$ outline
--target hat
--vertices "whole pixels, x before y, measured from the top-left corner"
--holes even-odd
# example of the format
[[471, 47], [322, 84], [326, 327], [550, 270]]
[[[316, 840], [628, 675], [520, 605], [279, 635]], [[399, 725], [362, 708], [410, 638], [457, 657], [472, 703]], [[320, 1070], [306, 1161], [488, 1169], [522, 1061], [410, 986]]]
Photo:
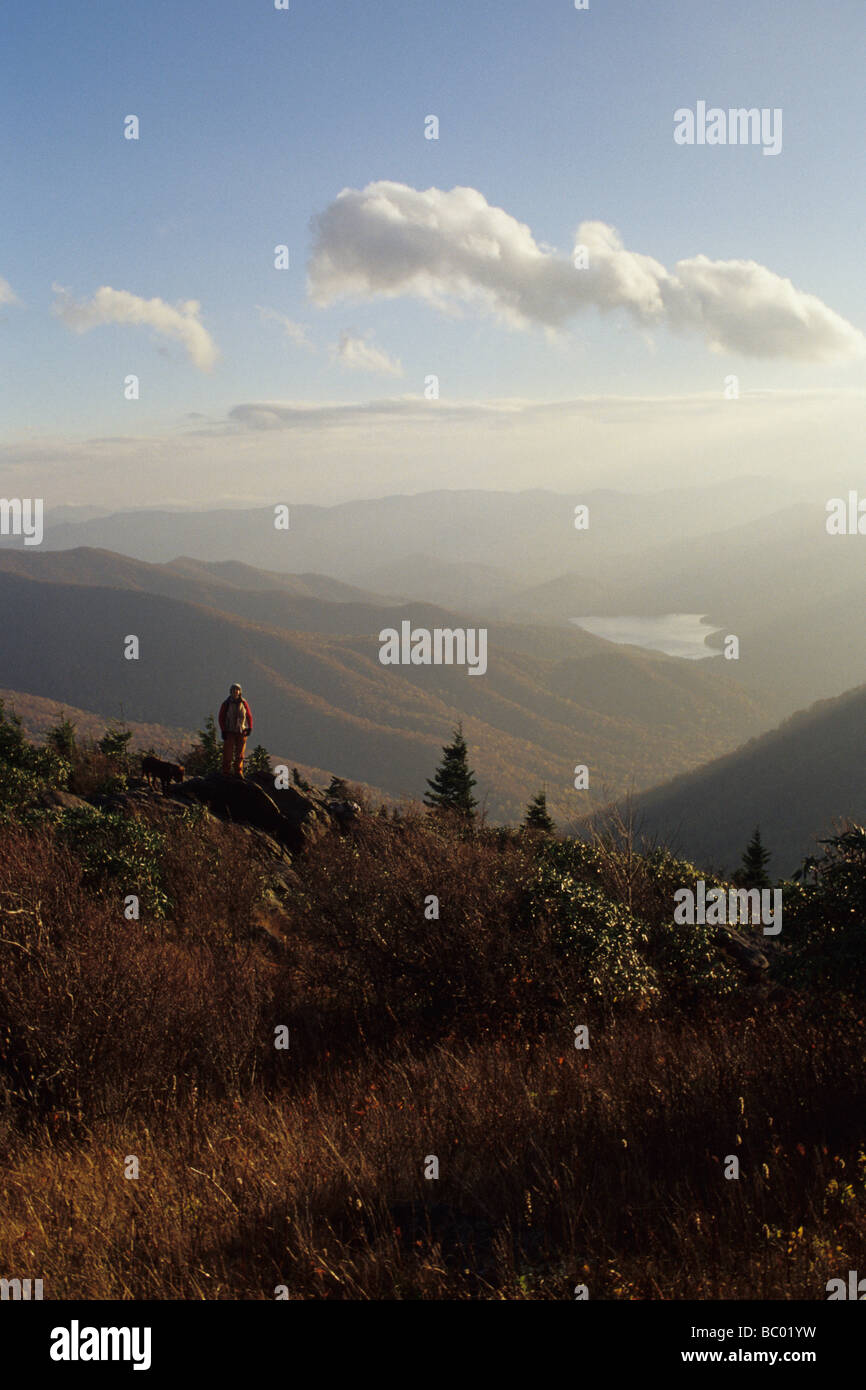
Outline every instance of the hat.
[[233, 682], [230, 687], [230, 691], [236, 690], [240, 693], [242, 693], [242, 689], [239, 683]]

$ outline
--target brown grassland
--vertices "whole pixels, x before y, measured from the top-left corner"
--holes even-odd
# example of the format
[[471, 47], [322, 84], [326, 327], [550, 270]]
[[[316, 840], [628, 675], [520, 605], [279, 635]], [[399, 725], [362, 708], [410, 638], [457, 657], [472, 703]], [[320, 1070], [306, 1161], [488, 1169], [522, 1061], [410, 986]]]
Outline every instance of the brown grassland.
[[[323, 837], [276, 880], [266, 851], [237, 827], [160, 805], [161, 820], [138, 816], [103, 842], [96, 817], [75, 829], [75, 815], [8, 816], [0, 827], [0, 1273], [44, 1279], [46, 1299], [273, 1299], [282, 1285], [291, 1299], [570, 1299], [583, 1283], [592, 1299], [823, 1299], [827, 1279], [866, 1266], [865, 1033], [862, 1007], [849, 991], [819, 998], [795, 983], [754, 985], [704, 941], [687, 955], [671, 944], [668, 880], [678, 881], [675, 863], [601, 841], [592, 850], [503, 830], [466, 830], [416, 811], [363, 817], [353, 835]], [[141, 920], [125, 920], [124, 896], [141, 893]], [[440, 897], [439, 920], [424, 917], [426, 895]], [[575, 1047], [575, 1024], [589, 1026], [590, 1047]], [[729, 1154], [740, 1158], [739, 1180], [723, 1176]], [[439, 1158], [439, 1180], [423, 1177], [429, 1155]], [[273, 1046], [278, 1026], [289, 1027], [288, 1050]], [[124, 1177], [127, 1156], [139, 1159], [139, 1178]]]

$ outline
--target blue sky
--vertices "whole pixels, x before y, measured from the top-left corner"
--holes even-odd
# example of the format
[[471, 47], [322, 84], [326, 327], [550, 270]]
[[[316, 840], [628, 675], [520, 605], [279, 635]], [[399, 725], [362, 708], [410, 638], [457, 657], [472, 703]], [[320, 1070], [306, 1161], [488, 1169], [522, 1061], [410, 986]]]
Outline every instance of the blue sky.
[[[137, 6], [8, 2], [3, 14], [0, 274], [17, 298], [0, 308], [0, 419], [12, 484], [28, 466], [59, 500], [113, 502], [125, 487], [138, 503], [269, 495], [284, 463], [300, 501], [393, 489], [402, 456], [407, 491], [436, 484], [435, 449], [416, 451], [413, 434], [384, 429], [379, 469], [371, 424], [341, 425], [339, 445], [316, 440], [316, 427], [275, 438], [223, 436], [230, 410], [248, 402], [358, 403], [420, 394], [427, 373], [439, 374], [443, 402], [560, 401], [589, 396], [718, 396], [726, 373], [737, 373], [744, 392], [780, 393], [753, 438], [783, 448], [779, 400], [810, 392], [861, 391], [864, 359], [850, 353], [815, 362], [785, 353], [712, 352], [700, 334], [637, 324], [622, 310], [577, 312], [555, 337], [541, 319], [515, 327], [475, 299], [460, 301], [460, 317], [444, 314], [413, 292], [316, 305], [306, 293], [312, 219], [342, 191], [385, 180], [419, 191], [467, 186], [530, 230], [537, 246], [570, 257], [578, 223], [589, 218], [617, 228], [627, 248], [672, 268], [682, 260], [755, 261], [864, 332], [866, 303], [862, 270], [864, 93], [861, 75], [866, 19], [860, 0], [833, 4], [832, 13], [801, 0], [726, 4], [592, 0], [587, 12], [564, 0], [335, 3], [292, 0], [289, 12], [275, 11], [270, 0], [152, 0]], [[171, 305], [194, 299], [219, 356], [211, 372], [200, 370], [180, 344], [144, 325], [106, 323], [77, 334], [55, 312], [56, 285], [83, 304], [102, 286]], [[754, 147], [682, 147], [672, 141], [673, 111], [703, 99], [716, 105], [782, 108], [784, 147], [775, 158]], [[549, 423], [521, 444], [534, 458], [492, 457], [488, 485], [560, 484], [569, 438]], [[402, 376], [355, 370], [333, 353], [342, 333], [400, 361]], [[198, 419], [213, 433], [218, 482], [205, 464], [205, 444], [187, 441]], [[258, 305], [304, 326], [311, 347], [298, 345]], [[668, 421], [658, 455], [696, 447]], [[82, 440], [126, 439], [115, 456], [105, 444], [87, 465]], [[467, 414], [463, 441], [469, 455], [490, 443], [475, 428]], [[141, 400], [124, 401], [121, 380], [133, 371], [141, 377]], [[142, 121], [139, 141], [123, 139], [123, 118], [133, 112]], [[168, 461], [174, 443], [188, 470], [181, 488]], [[240, 448], [248, 486], [225, 481]], [[272, 268], [276, 243], [290, 246], [291, 269]], [[142, 477], [146, 448], [148, 438], [163, 464]], [[424, 117], [439, 117], [440, 140], [424, 140]], [[608, 456], [596, 432], [591, 447], [599, 469]], [[609, 455], [614, 481], [628, 450]], [[585, 437], [573, 424], [573, 452]]]

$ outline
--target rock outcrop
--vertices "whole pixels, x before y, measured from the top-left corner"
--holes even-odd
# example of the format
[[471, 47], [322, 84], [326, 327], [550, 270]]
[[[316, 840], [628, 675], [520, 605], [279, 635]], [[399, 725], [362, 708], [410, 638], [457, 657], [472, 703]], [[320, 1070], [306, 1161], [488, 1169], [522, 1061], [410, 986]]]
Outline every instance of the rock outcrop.
[[172, 788], [170, 794], [176, 800], [195, 801], [205, 805], [212, 814], [238, 824], [255, 827], [294, 855], [334, 829], [344, 829], [357, 816], [359, 809], [355, 803], [331, 802], [319, 789], [309, 786], [304, 791], [295, 786], [275, 788], [273, 777], [265, 773], [257, 773], [246, 779], [228, 777], [215, 773], [202, 777], [193, 777]]

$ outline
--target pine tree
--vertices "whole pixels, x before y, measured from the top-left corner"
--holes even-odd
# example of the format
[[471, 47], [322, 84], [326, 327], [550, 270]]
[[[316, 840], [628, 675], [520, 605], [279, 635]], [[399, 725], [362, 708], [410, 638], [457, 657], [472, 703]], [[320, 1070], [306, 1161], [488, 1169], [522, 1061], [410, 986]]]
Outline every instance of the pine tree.
[[453, 732], [453, 742], [443, 747], [443, 758], [432, 779], [428, 779], [427, 784], [430, 790], [424, 794], [424, 803], [432, 809], [450, 811], [471, 820], [478, 803], [471, 793], [476, 780], [468, 765], [467, 756], [467, 746], [460, 722]]
[[756, 827], [752, 838], [743, 854], [740, 869], [736, 876], [738, 886], [761, 889], [770, 887], [770, 880], [766, 872], [766, 867], [771, 857], [770, 852], [764, 848], [760, 833], [760, 828]]
[[132, 730], [126, 729], [113, 725], [107, 729], [98, 744], [100, 751], [107, 756], [122, 762], [129, 758], [129, 744], [132, 737]]
[[271, 757], [267, 749], [258, 743], [253, 750], [252, 754], [247, 758], [247, 768], [250, 773], [264, 773], [269, 774], [272, 772], [271, 763]]
[[545, 790], [540, 790], [529, 804], [526, 811], [524, 822], [524, 828], [549, 833], [554, 833], [555, 825], [547, 810]]
[[198, 731], [198, 741], [186, 755], [183, 761], [188, 775], [206, 775], [220, 770], [222, 763], [221, 741], [213, 715], [206, 717], [204, 729]]
[[73, 759], [76, 751], [76, 724], [65, 716], [65, 712], [61, 710], [57, 713], [58, 723], [45, 732], [45, 741], [48, 746], [67, 760]]
[[24, 736], [22, 720], [13, 710], [6, 712], [4, 702], [0, 699], [0, 761], [4, 761], [14, 765], [19, 765], [23, 761], [25, 752], [29, 747]]

